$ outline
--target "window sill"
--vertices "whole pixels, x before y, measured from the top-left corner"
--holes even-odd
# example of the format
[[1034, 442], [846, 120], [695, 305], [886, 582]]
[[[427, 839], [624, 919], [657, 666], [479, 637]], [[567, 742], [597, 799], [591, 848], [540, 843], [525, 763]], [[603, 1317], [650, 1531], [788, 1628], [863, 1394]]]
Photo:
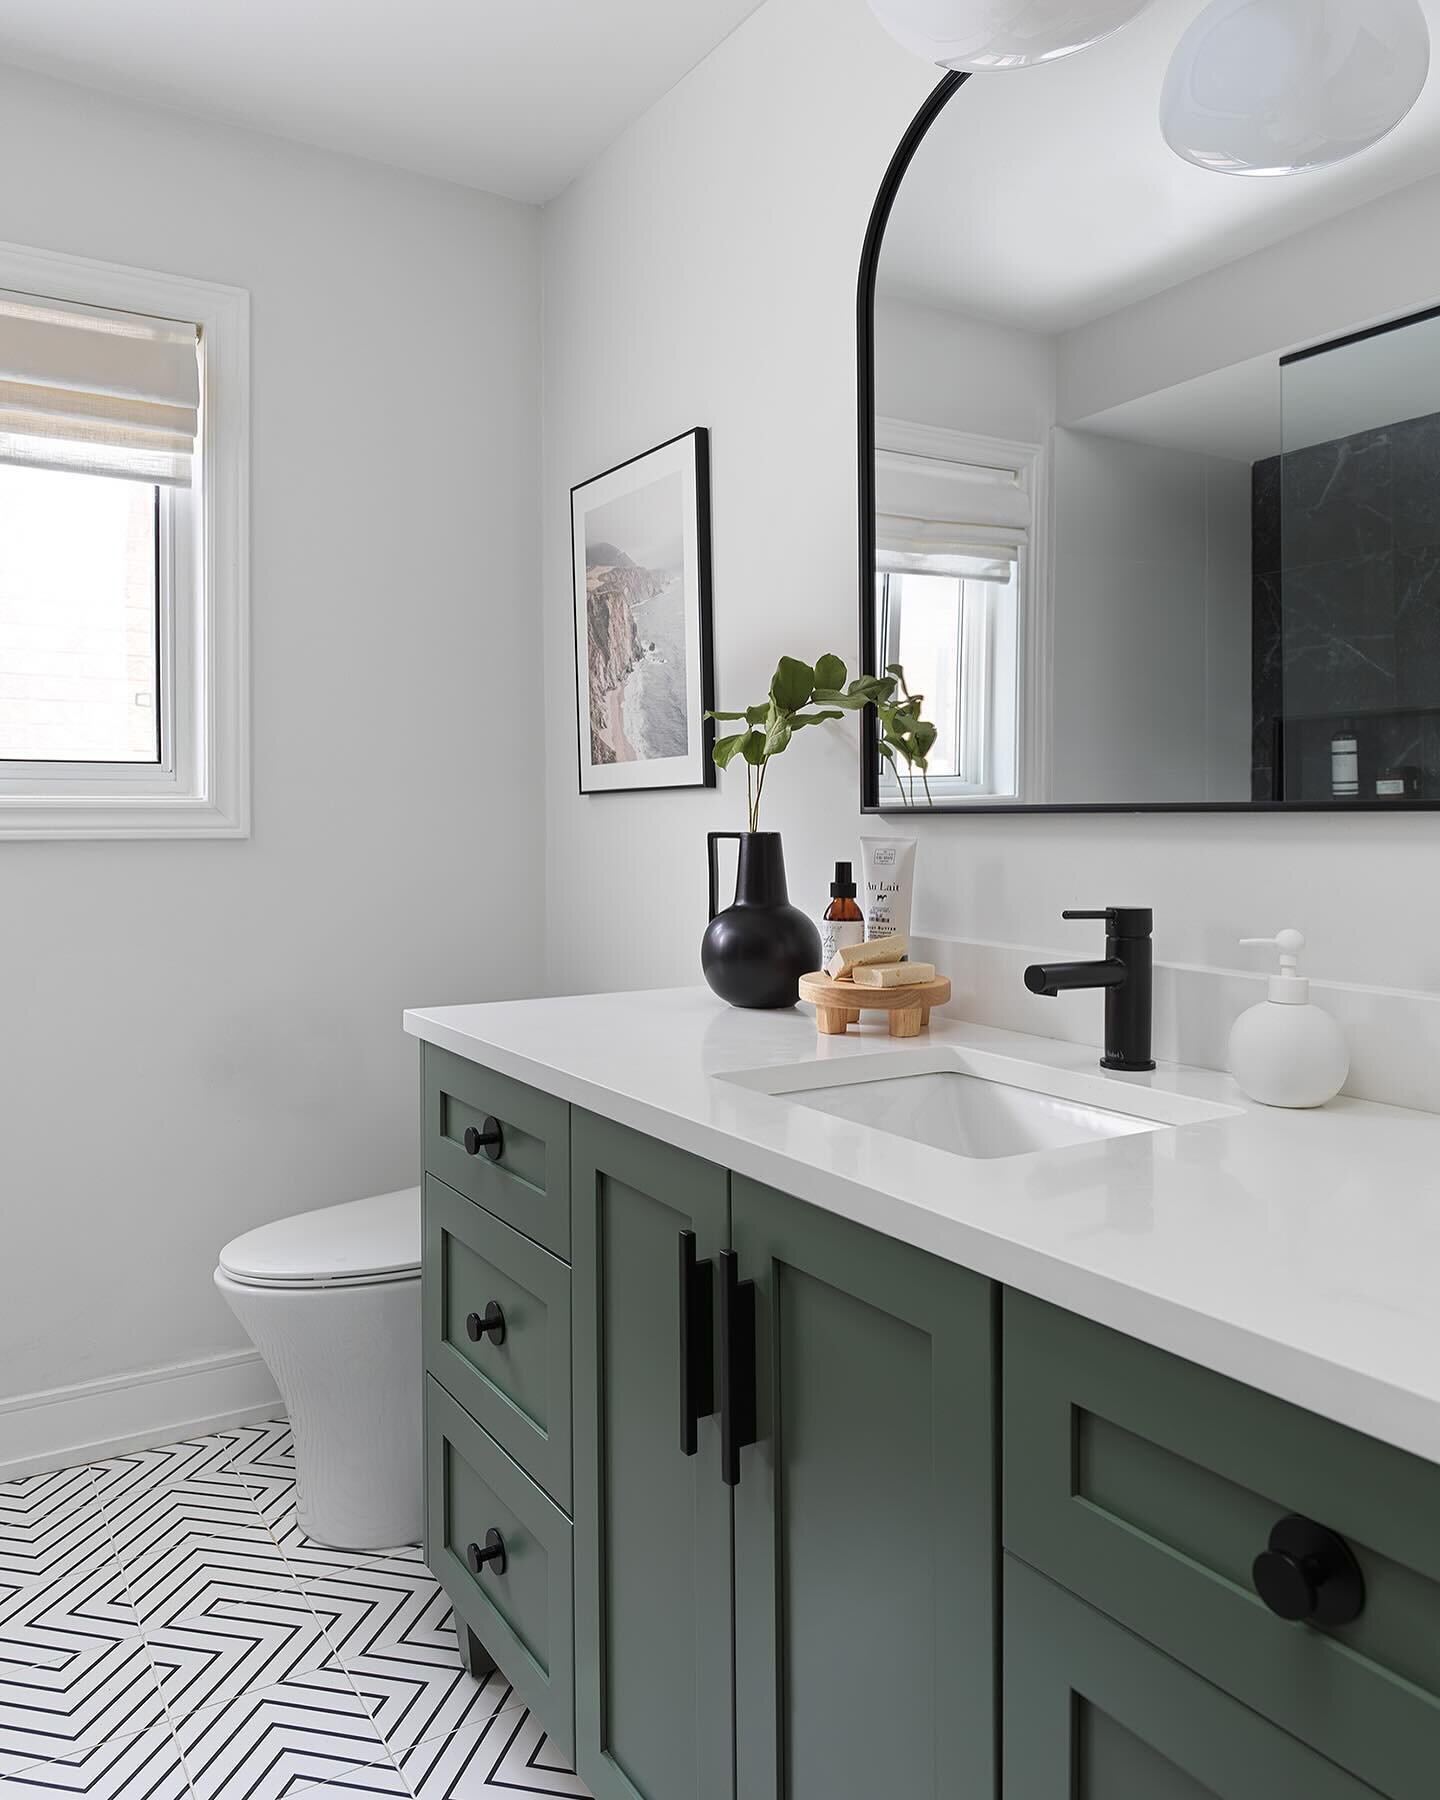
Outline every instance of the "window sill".
[[87, 793], [59, 798], [52, 796], [0, 796], [0, 841], [88, 839], [97, 840], [154, 840], [246, 838], [251, 834], [246, 796], [236, 795], [228, 805], [201, 796], [155, 798]]

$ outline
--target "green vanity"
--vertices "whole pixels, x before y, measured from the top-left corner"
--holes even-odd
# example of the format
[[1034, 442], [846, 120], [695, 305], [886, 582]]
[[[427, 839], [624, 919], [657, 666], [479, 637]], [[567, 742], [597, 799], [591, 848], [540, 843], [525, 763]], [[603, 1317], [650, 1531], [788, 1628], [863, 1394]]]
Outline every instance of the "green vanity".
[[[1440, 1793], [1440, 1467], [430, 1043], [423, 1046], [425, 1404], [428, 1562], [453, 1599], [464, 1656], [478, 1672], [496, 1663], [601, 1800], [1435, 1800]], [[1258, 1594], [1252, 1567], [1278, 1525], [1299, 1516], [1272, 1559], [1269, 1599], [1310, 1622], [1282, 1619]]]

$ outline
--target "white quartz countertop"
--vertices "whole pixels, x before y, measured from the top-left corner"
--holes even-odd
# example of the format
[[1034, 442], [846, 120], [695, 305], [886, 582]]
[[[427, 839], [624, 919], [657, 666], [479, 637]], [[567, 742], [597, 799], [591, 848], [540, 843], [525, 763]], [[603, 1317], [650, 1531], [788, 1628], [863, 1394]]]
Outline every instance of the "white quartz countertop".
[[[1440, 1464], [1440, 1116], [1344, 1098], [1312, 1112], [1285, 1112], [1248, 1103], [1226, 1075], [1163, 1064], [1153, 1075], [1104, 1074], [1093, 1049], [935, 1017], [928, 1040], [891, 1040], [874, 1024], [837, 1038], [818, 1038], [810, 1009], [760, 1013], [730, 1009], [704, 987], [414, 1009], [403, 1020], [411, 1035], [1012, 1286]], [[925, 1042], [983, 1050], [1234, 1108], [1225, 1118], [1011, 1157], [972, 1161], [717, 1078], [731, 1072], [911, 1052]]]

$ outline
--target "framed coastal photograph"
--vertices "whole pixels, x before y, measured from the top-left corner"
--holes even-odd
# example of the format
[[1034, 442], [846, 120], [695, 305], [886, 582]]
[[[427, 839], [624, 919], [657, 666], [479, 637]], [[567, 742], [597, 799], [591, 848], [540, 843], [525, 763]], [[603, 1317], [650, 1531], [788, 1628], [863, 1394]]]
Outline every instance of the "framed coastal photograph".
[[703, 715], [712, 706], [709, 484], [708, 432], [697, 428], [571, 489], [580, 793], [584, 794], [715, 785], [710, 753], [714, 727]]

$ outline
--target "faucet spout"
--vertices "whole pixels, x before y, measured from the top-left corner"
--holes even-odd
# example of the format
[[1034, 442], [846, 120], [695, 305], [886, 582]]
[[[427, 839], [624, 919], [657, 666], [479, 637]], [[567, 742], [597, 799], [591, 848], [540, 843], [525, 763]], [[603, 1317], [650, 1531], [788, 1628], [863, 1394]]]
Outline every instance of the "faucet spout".
[[1069, 990], [1098, 989], [1105, 991], [1105, 1049], [1100, 1064], [1112, 1070], [1147, 1071], [1156, 1067], [1151, 1055], [1152, 979], [1152, 914], [1147, 908], [1110, 908], [1100, 912], [1066, 912], [1064, 918], [1104, 919], [1107, 929], [1105, 958], [1088, 961], [1059, 961], [1032, 965], [1025, 970], [1025, 987], [1034, 994], [1052, 997]]
[[1029, 966], [1025, 972], [1025, 984], [1032, 993], [1053, 997], [1064, 991], [1083, 989], [1118, 987], [1128, 979], [1127, 965], [1117, 957], [1094, 961], [1057, 962]]

